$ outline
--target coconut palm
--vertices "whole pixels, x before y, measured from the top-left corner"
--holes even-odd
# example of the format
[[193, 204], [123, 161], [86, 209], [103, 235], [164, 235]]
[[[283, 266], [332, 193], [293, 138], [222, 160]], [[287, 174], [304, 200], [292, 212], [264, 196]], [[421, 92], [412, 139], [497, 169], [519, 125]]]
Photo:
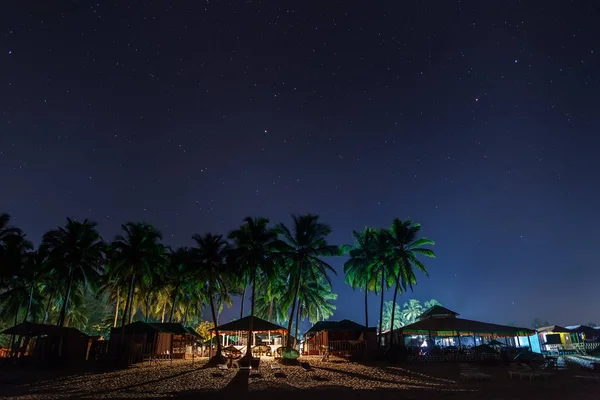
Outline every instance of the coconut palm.
[[279, 241], [277, 231], [269, 226], [269, 220], [266, 218], [256, 218], [246, 217], [241, 227], [233, 231], [229, 234], [229, 238], [235, 246], [229, 253], [229, 262], [234, 265], [238, 275], [249, 278], [248, 282], [251, 287], [251, 298], [250, 319], [248, 335], [248, 343], [246, 355], [251, 358], [252, 335], [255, 309], [255, 298], [258, 278], [262, 280], [270, 280], [274, 274], [277, 265], [276, 260], [282, 247], [283, 243]]
[[404, 303], [403, 308], [401, 312], [401, 316], [406, 324], [410, 324], [416, 321], [418, 317], [422, 314], [424, 310], [422, 305], [420, 304], [419, 300], [413, 299], [409, 299], [409, 302]]
[[[392, 260], [389, 256], [390, 250], [390, 246], [389, 235], [386, 230], [379, 230], [374, 233], [373, 243], [374, 251], [376, 255], [372, 265], [372, 269], [373, 279], [377, 281], [376, 291], [377, 290], [381, 291], [379, 317], [379, 333], [383, 332], [384, 306], [384, 297], [385, 291], [389, 289], [395, 282], [394, 275], [394, 266]], [[381, 346], [383, 335], [379, 334], [378, 346]], [[390, 307], [392, 314], [395, 314], [396, 307], [392, 308]]]
[[58, 319], [57, 326], [64, 326], [70, 298], [72, 291], [82, 285], [88, 284], [98, 279], [104, 264], [104, 255], [105, 245], [97, 230], [97, 224], [86, 219], [81, 222], [68, 218], [66, 226], [55, 229], [44, 234], [41, 247], [48, 255], [50, 265], [66, 282], [61, 311]]
[[287, 320], [287, 311], [290, 305], [286, 295], [289, 291], [287, 272], [285, 267], [281, 267], [268, 279], [262, 279], [257, 282], [258, 287], [256, 296], [255, 315], [261, 318], [275, 323], [280, 324]]
[[323, 278], [319, 278], [315, 283], [307, 280], [307, 284], [299, 294], [299, 300], [300, 304], [299, 313], [302, 320], [308, 319], [311, 324], [328, 319], [334, 314], [336, 307], [331, 301], [337, 300], [338, 294], [331, 292], [331, 287]]
[[[206, 235], [194, 235], [193, 239], [196, 243], [194, 250], [194, 261], [196, 269], [194, 278], [200, 288], [205, 294], [208, 300], [215, 328], [215, 333], [217, 338], [219, 337], [218, 324], [217, 309], [225, 303], [231, 305], [231, 300], [227, 288], [227, 283], [229, 279], [229, 274], [228, 265], [226, 261], [227, 254], [229, 250], [229, 244], [224, 240], [222, 235], [204, 234]], [[217, 339], [217, 352], [213, 360], [215, 362], [223, 362], [224, 359], [221, 353], [221, 343]]]
[[[328, 273], [338, 274], [329, 264], [322, 260], [322, 257], [335, 256], [340, 255], [340, 250], [338, 246], [328, 244], [327, 237], [331, 234], [332, 230], [330, 226], [319, 221], [319, 216], [309, 214], [299, 216], [293, 215], [293, 225], [290, 230], [283, 224], [278, 224], [285, 244], [283, 253], [289, 261], [289, 281], [293, 295], [291, 303], [291, 309], [288, 324], [288, 332], [290, 332], [296, 310], [298, 297], [301, 286], [305, 287], [303, 277], [311, 275], [316, 282], [320, 276], [331, 286], [331, 282]], [[291, 335], [288, 335], [288, 347], [292, 346]]]
[[393, 329], [398, 329], [405, 325], [405, 323], [401, 316], [402, 314], [400, 306], [397, 303], [395, 306], [395, 310], [393, 310], [392, 305], [392, 301], [388, 301], [384, 303], [384, 307], [382, 321], [382, 328], [384, 332], [392, 329], [392, 312], [396, 315], [400, 315], [400, 318], [394, 318], [394, 322]]
[[26, 239], [26, 235], [19, 229], [10, 225], [10, 216], [7, 214], [0, 214], [0, 291], [7, 290], [11, 283], [14, 284], [13, 280], [14, 276], [21, 273], [24, 266], [26, 252], [32, 249], [32, 244]]
[[129, 286], [124, 310], [122, 318], [122, 326], [133, 319], [134, 299], [136, 285], [140, 285], [144, 277], [147, 277], [150, 271], [154, 270], [163, 264], [165, 259], [166, 249], [161, 243], [162, 235], [159, 230], [148, 224], [142, 223], [127, 223], [122, 225], [123, 234], [116, 236], [111, 246], [111, 262], [114, 266], [110, 271], [117, 279], [121, 279], [123, 283], [127, 282]]
[[350, 257], [344, 264], [345, 282], [355, 289], [364, 290], [365, 322], [365, 326], [369, 327], [368, 316], [368, 296], [369, 292], [378, 290], [378, 280], [374, 271], [377, 264], [377, 255], [375, 247], [376, 230], [372, 228], [367, 228], [359, 232], [353, 231], [353, 235], [355, 239], [355, 243], [353, 247], [346, 249]]
[[[415, 273], [415, 268], [428, 275], [425, 265], [416, 257], [419, 255], [434, 258], [436, 254], [430, 249], [422, 247], [428, 245], [435, 245], [433, 241], [426, 238], [417, 238], [422, 226], [410, 220], [403, 221], [396, 218], [392, 223], [392, 227], [388, 230], [384, 231], [387, 237], [389, 246], [389, 253], [385, 256], [393, 270], [395, 282], [395, 288], [393, 298], [393, 304], [395, 304], [398, 293], [405, 291], [409, 288], [412, 290], [413, 286], [417, 281]], [[395, 316], [395, 308], [392, 309], [392, 326]]]
[[442, 304], [438, 301], [434, 299], [430, 299], [430, 300], [424, 302], [423, 307], [424, 311], [434, 306], [439, 305], [437, 306], [442, 306]]
[[169, 283], [172, 288], [171, 297], [171, 308], [168, 320], [169, 322], [173, 322], [174, 315], [176, 308], [178, 298], [184, 298], [187, 291], [182, 290], [188, 280], [188, 276], [193, 266], [193, 256], [192, 252], [189, 248], [183, 247], [172, 251], [169, 255], [164, 277], [165, 281]]

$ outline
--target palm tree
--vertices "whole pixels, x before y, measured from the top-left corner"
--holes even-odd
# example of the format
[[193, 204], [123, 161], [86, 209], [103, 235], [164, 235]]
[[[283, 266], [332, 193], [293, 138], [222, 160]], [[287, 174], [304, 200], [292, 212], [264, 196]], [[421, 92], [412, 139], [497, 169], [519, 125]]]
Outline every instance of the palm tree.
[[331, 301], [337, 300], [337, 294], [331, 291], [331, 287], [322, 277], [318, 277], [318, 281], [314, 282], [307, 280], [307, 284], [299, 294], [299, 301], [300, 305], [298, 314], [300, 314], [302, 320], [307, 319], [313, 324], [319, 321], [329, 319], [334, 313], [336, 306]]
[[394, 310], [392, 307], [392, 301], [388, 301], [384, 303], [384, 307], [382, 321], [382, 327], [383, 331], [392, 330], [396, 330], [405, 325], [405, 321], [403, 321], [402, 317], [398, 318], [394, 318], [393, 329], [392, 328], [392, 314], [398, 315], [402, 315], [401, 309], [399, 305], [395, 304]]
[[437, 306], [442, 306], [442, 304], [438, 301], [434, 299], [430, 299], [430, 300], [424, 302], [423, 307], [423, 309], [424, 311], [434, 306], [439, 305]]
[[189, 280], [189, 276], [193, 263], [192, 253], [190, 249], [184, 247], [173, 250], [169, 256], [168, 266], [165, 277], [167, 281], [171, 283], [172, 288], [171, 309], [168, 320], [169, 322], [173, 322], [174, 314], [178, 298], [186, 296], [186, 291], [181, 290], [184, 285]]
[[251, 358], [252, 337], [255, 307], [256, 283], [258, 277], [262, 280], [270, 280], [273, 275], [277, 264], [276, 263], [277, 252], [282, 249], [282, 243], [278, 239], [278, 234], [276, 230], [268, 226], [269, 222], [268, 218], [256, 218], [246, 217], [241, 227], [233, 231], [229, 235], [229, 239], [233, 241], [235, 247], [230, 251], [229, 256], [230, 261], [235, 267], [239, 276], [249, 277], [249, 282], [252, 290], [251, 297], [250, 319], [248, 335], [248, 343], [246, 355]]
[[32, 248], [32, 244], [26, 239], [26, 235], [19, 229], [10, 225], [10, 216], [4, 213], [0, 215], [0, 290], [7, 290], [14, 276], [22, 270], [25, 259], [25, 253]]
[[133, 316], [133, 309], [135, 290], [136, 285], [142, 282], [144, 277], [151, 271], [161, 266], [164, 261], [166, 249], [160, 242], [162, 239], [162, 235], [159, 230], [148, 224], [142, 223], [127, 223], [121, 226], [124, 234], [116, 236], [111, 247], [111, 254], [112, 258], [111, 263], [115, 266], [110, 270], [115, 277], [128, 280], [129, 286], [125, 306], [122, 318], [122, 326], [124, 327], [128, 320], [131, 321]]
[[[217, 310], [217, 306], [224, 303], [231, 304], [227, 288], [228, 273], [226, 259], [229, 248], [229, 244], [224, 240], [222, 235], [206, 234], [202, 236], [197, 234], [192, 237], [197, 246], [195, 249], [194, 261], [197, 267], [196, 276], [196, 280], [208, 299], [213, 320], [216, 337], [219, 338]], [[217, 352], [212, 362], [224, 363], [224, 359], [221, 353], [221, 343], [217, 339]]]
[[375, 249], [375, 239], [378, 232], [372, 228], [366, 228], [359, 232], [353, 231], [353, 235], [355, 239], [355, 246], [347, 249], [351, 258], [344, 263], [345, 282], [350, 285], [353, 289], [359, 289], [364, 290], [365, 294], [364, 302], [365, 310], [365, 326], [369, 327], [368, 316], [368, 295], [370, 291], [376, 291], [378, 287], [378, 280], [374, 271], [377, 264], [377, 255]]
[[255, 315], [263, 319], [279, 324], [287, 320], [287, 311], [290, 304], [286, 301], [287, 297], [286, 295], [289, 291], [287, 272], [284, 266], [278, 269], [269, 279], [262, 279], [257, 282], [258, 287], [256, 296]]
[[[278, 224], [285, 243], [283, 254], [290, 260], [289, 281], [293, 295], [288, 323], [288, 333], [290, 332], [296, 309], [299, 291], [303, 283], [303, 277], [308, 275], [313, 277], [313, 281], [317, 281], [320, 276], [331, 286], [331, 282], [328, 275], [329, 271], [337, 275], [336, 271], [327, 263], [321, 257], [336, 256], [340, 255], [340, 247], [333, 245], [329, 245], [326, 238], [332, 231], [330, 226], [319, 221], [319, 216], [310, 214], [299, 216], [293, 215], [293, 225], [291, 231], [283, 224]], [[288, 347], [292, 346], [291, 337], [288, 334]]]
[[422, 314], [424, 310], [422, 305], [420, 304], [419, 300], [413, 299], [409, 299], [409, 302], [404, 303], [403, 308], [401, 312], [401, 315], [404, 320], [405, 324], [410, 324], [416, 321], [418, 317]]
[[[421, 224], [416, 224], [410, 220], [402, 221], [397, 218], [392, 223], [392, 227], [385, 231], [388, 238], [389, 248], [389, 253], [387, 257], [394, 272], [395, 286], [393, 304], [396, 304], [397, 294], [401, 291], [406, 291], [409, 287], [412, 291], [413, 285], [417, 283], [415, 272], [415, 267], [427, 275], [427, 271], [423, 263], [417, 259], [417, 255], [423, 255], [427, 257], [435, 258], [435, 254], [431, 249], [423, 248], [422, 246], [435, 244], [433, 241], [426, 238], [417, 238], [421, 228]], [[392, 326], [393, 324], [395, 307], [392, 311]]]
[[48, 271], [47, 255], [42, 247], [36, 251], [27, 253], [25, 259], [25, 270], [23, 271], [22, 278], [26, 281], [29, 286], [29, 290], [28, 303], [23, 322], [27, 322], [29, 316], [32, 310], [32, 306], [35, 307], [34, 300], [34, 294], [36, 302], [40, 299], [41, 295], [38, 285], [40, 285]]
[[[374, 233], [373, 245], [375, 254], [376, 254], [372, 266], [373, 279], [378, 282], [375, 290], [380, 290], [381, 292], [379, 318], [379, 331], [380, 333], [378, 343], [380, 347], [383, 337], [381, 333], [383, 331], [384, 297], [385, 291], [391, 287], [394, 283], [393, 270], [393, 266], [389, 256], [389, 236], [386, 230], [379, 230]], [[392, 314], [395, 314], [396, 307], [390, 309]]]
[[73, 290], [83, 284], [87, 284], [99, 278], [104, 262], [104, 253], [105, 245], [96, 228], [97, 224], [86, 219], [80, 222], [68, 218], [66, 227], [59, 227], [44, 234], [41, 247], [47, 252], [50, 264], [67, 282], [66, 290], [57, 324], [59, 326], [64, 326], [71, 294]]

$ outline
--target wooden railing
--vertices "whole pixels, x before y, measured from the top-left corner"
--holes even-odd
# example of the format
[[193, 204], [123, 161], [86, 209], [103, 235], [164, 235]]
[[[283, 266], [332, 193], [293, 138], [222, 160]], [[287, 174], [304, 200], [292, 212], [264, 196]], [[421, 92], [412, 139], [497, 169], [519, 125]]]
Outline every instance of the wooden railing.
[[364, 352], [366, 349], [366, 345], [365, 341], [329, 341], [327, 346], [330, 353], [341, 352], [349, 352], [353, 353], [358, 352]]

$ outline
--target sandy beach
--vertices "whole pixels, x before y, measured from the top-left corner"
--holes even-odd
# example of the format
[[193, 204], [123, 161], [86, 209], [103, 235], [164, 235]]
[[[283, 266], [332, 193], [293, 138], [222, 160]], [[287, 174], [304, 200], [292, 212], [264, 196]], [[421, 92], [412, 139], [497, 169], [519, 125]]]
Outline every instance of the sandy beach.
[[453, 363], [388, 365], [384, 364], [365, 364], [329, 361], [324, 363], [318, 358], [305, 357], [302, 361], [310, 364], [312, 371], [299, 366], [283, 366], [279, 369], [271, 369], [272, 360], [263, 358], [258, 369], [250, 371], [237, 369], [221, 370], [207, 366], [207, 360], [162, 362], [138, 364], [127, 369], [101, 372], [97, 371], [62, 371], [7, 369], [0, 370], [0, 398], [28, 400], [39, 399], [108, 399], [130, 398], [151, 399], [176, 398], [276, 398], [297, 399], [334, 398], [341, 395], [345, 398], [428, 399], [449, 398], [463, 399], [542, 399], [557, 398], [580, 399], [597, 399], [600, 395], [600, 384], [576, 379], [573, 375], [582, 373], [578, 369], [558, 371], [548, 380], [510, 380], [507, 366], [492, 366], [482, 369], [493, 377], [489, 382], [464, 382], [459, 380], [458, 365]]

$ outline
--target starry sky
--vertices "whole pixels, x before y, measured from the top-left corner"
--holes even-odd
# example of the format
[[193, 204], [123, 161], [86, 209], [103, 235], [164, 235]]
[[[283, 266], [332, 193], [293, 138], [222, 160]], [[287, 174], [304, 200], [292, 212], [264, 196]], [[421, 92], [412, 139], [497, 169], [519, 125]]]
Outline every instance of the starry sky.
[[[111, 240], [125, 221], [148, 221], [161, 229], [169, 246], [190, 245], [192, 233], [227, 233], [248, 216], [267, 216], [274, 222], [291, 222], [291, 213], [317, 213], [333, 227], [332, 243], [352, 243], [351, 231], [367, 226], [388, 227], [394, 217], [421, 222], [424, 235], [436, 241], [437, 259], [427, 261], [430, 277], [421, 276], [415, 291], [399, 298], [436, 299], [467, 318], [529, 326], [536, 316], [563, 325], [600, 321], [597, 297], [600, 274], [594, 248], [598, 239], [600, 148], [598, 111], [600, 103], [598, 7], [589, 1], [227, 1], [58, 1], [26, 0], [7, 4], [0, 16], [0, 211], [7, 212], [35, 243], [45, 231], [64, 223], [67, 216], [98, 221], [103, 238]], [[364, 321], [363, 297], [343, 284], [342, 259], [332, 261], [340, 274], [334, 281], [338, 309], [333, 319]], [[371, 325], [376, 323], [378, 299], [370, 298]], [[237, 306], [224, 314], [226, 319], [239, 313]]]

